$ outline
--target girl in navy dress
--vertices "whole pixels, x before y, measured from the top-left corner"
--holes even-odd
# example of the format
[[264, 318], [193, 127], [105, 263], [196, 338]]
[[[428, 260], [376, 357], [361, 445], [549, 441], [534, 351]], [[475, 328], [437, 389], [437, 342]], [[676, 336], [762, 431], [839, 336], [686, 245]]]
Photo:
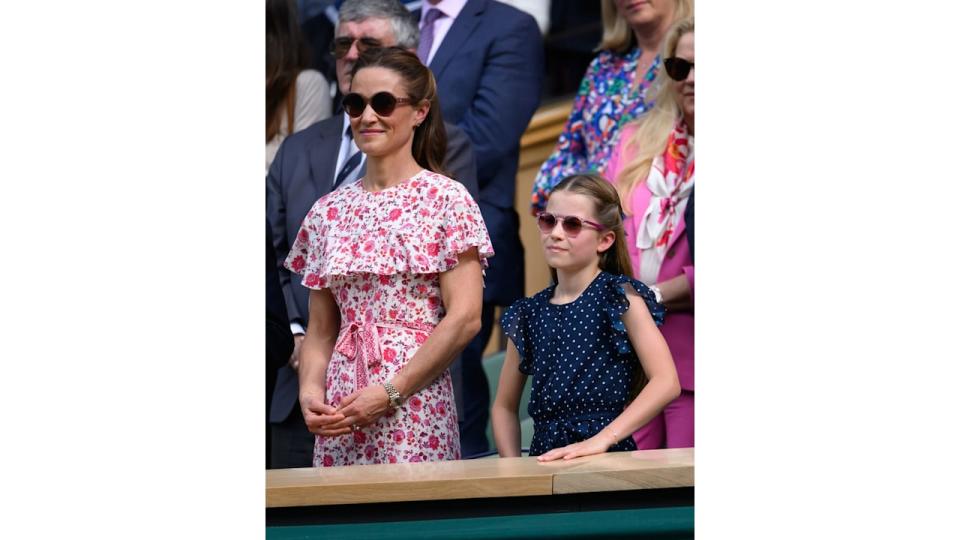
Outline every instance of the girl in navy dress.
[[680, 393], [680, 384], [669, 349], [658, 329], [663, 320], [664, 309], [650, 289], [634, 278], [625, 242], [621, 207], [616, 189], [597, 174], [580, 174], [567, 177], [553, 189], [544, 212], [537, 216], [541, 242], [555, 284], [533, 296], [514, 302], [500, 320], [509, 341], [492, 414], [495, 441], [501, 458], [521, 456], [518, 403], [528, 374], [534, 376], [528, 412], [534, 421], [534, 433], [529, 454], [543, 461], [566, 459], [606, 452], [636, 450], [631, 434], [655, 416]]

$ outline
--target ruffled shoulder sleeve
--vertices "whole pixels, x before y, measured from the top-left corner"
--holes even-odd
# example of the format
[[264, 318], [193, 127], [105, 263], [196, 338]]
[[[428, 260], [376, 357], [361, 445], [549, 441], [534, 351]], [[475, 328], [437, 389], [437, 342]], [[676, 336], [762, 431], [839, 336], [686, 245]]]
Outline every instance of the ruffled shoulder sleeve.
[[441, 175], [425, 171], [405, 183], [374, 194], [366, 193], [358, 182], [343, 187], [321, 198], [306, 216], [286, 263], [289, 270], [303, 275], [303, 285], [309, 288], [324, 288], [333, 280], [357, 273], [388, 275], [400, 273], [428, 274], [448, 271], [458, 265], [460, 253], [477, 246], [483, 269], [488, 266], [487, 259], [495, 254], [478, 206], [463, 185]]
[[489, 235], [478, 205], [463, 185], [440, 175], [435, 175], [439, 179], [437, 189], [442, 193], [443, 203], [439, 212], [439, 225], [441, 236], [438, 249], [440, 258], [443, 262], [441, 271], [449, 270], [457, 265], [459, 255], [473, 247], [477, 248], [483, 269], [488, 267], [488, 258], [493, 256], [494, 252]]
[[619, 354], [631, 354], [633, 350], [622, 317], [630, 307], [627, 290], [623, 286], [629, 284], [644, 301], [656, 325], [661, 326], [664, 320], [665, 309], [663, 305], [657, 302], [655, 295], [645, 284], [628, 276], [608, 274], [606, 278], [604, 297], [606, 301], [604, 305], [613, 331], [614, 342]]
[[530, 334], [532, 310], [531, 303], [533, 299], [529, 298], [521, 298], [513, 303], [510, 307], [506, 309], [500, 319], [500, 323], [504, 333], [514, 344], [520, 355], [520, 361], [519, 370], [526, 375], [531, 375], [533, 370], [532, 347], [532, 338]]
[[292, 272], [303, 276], [302, 285], [308, 288], [321, 289], [327, 287], [327, 277], [322, 273], [319, 263], [326, 244], [326, 222], [321, 217], [325, 214], [327, 195], [318, 200], [304, 218], [295, 240], [284, 263], [285, 267]]

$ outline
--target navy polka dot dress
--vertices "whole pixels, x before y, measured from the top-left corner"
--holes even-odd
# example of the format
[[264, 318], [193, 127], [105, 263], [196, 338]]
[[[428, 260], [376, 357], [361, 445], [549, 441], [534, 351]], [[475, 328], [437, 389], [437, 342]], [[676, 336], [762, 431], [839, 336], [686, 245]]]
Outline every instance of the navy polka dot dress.
[[[626, 276], [601, 272], [577, 299], [567, 304], [556, 305], [549, 302], [555, 292], [553, 285], [531, 297], [516, 301], [502, 316], [501, 325], [520, 353], [520, 372], [533, 376], [531, 396], [528, 406], [529, 415], [534, 419], [534, 432], [529, 455], [540, 455], [552, 449], [585, 440], [599, 432], [623, 411], [630, 396], [632, 377], [640, 365], [621, 318], [630, 306], [623, 284], [630, 284], [645, 301], [657, 325], [663, 323], [664, 307], [655, 300], [654, 293], [642, 283]], [[627, 451], [636, 449], [633, 439], [627, 436], [609, 451]]]

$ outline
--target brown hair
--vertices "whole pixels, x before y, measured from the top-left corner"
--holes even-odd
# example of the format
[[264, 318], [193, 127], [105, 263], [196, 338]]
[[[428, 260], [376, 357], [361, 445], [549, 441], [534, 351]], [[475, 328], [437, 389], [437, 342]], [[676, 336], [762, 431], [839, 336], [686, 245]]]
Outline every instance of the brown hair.
[[424, 101], [428, 101], [430, 106], [427, 116], [414, 132], [412, 147], [412, 154], [418, 165], [430, 171], [449, 176], [443, 167], [447, 146], [447, 136], [441, 114], [436, 82], [430, 69], [426, 67], [414, 53], [399, 47], [370, 48], [362, 54], [354, 66], [352, 73], [353, 78], [362, 68], [373, 67], [382, 67], [397, 73], [402, 78], [408, 96], [414, 104], [420, 104]]
[[298, 24], [296, 8], [293, 0], [267, 0], [266, 5], [266, 142], [272, 140], [280, 130], [282, 113], [286, 112], [288, 129], [293, 130], [294, 109], [296, 98], [296, 81], [299, 73], [307, 67], [309, 59], [309, 53]]
[[[600, 257], [600, 269], [613, 274], [620, 274], [633, 277], [632, 265], [627, 248], [623, 219], [623, 209], [616, 188], [600, 175], [592, 173], [577, 173], [566, 177], [551, 191], [551, 195], [558, 192], [565, 191], [585, 196], [592, 200], [597, 221], [615, 234], [614, 242]], [[633, 400], [640, 392], [649, 380], [639, 364], [631, 379], [629, 400]], [[555, 269], [551, 268], [552, 281], [557, 282], [557, 274]]]
[[[592, 173], [578, 173], [566, 177], [551, 191], [551, 195], [558, 192], [565, 191], [585, 196], [593, 201], [595, 215], [599, 223], [615, 234], [615, 239], [613, 245], [601, 254], [599, 267], [603, 270], [613, 274], [633, 275], [633, 270], [626, 244], [625, 234], [622, 216], [623, 212], [619, 196], [616, 189], [600, 175]], [[556, 270], [551, 267], [551, 277], [557, 282]]]

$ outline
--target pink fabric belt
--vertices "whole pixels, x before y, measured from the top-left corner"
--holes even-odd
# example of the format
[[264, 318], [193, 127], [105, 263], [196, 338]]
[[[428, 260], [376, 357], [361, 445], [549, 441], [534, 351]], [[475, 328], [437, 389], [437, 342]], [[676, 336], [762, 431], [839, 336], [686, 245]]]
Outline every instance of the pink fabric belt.
[[354, 322], [342, 328], [334, 349], [355, 364], [355, 391], [364, 388], [368, 385], [367, 370], [373, 368], [382, 363], [382, 354], [380, 345], [378, 328], [406, 331], [423, 331], [429, 334], [435, 326], [427, 323], [402, 321], [388, 321], [359, 324]]

